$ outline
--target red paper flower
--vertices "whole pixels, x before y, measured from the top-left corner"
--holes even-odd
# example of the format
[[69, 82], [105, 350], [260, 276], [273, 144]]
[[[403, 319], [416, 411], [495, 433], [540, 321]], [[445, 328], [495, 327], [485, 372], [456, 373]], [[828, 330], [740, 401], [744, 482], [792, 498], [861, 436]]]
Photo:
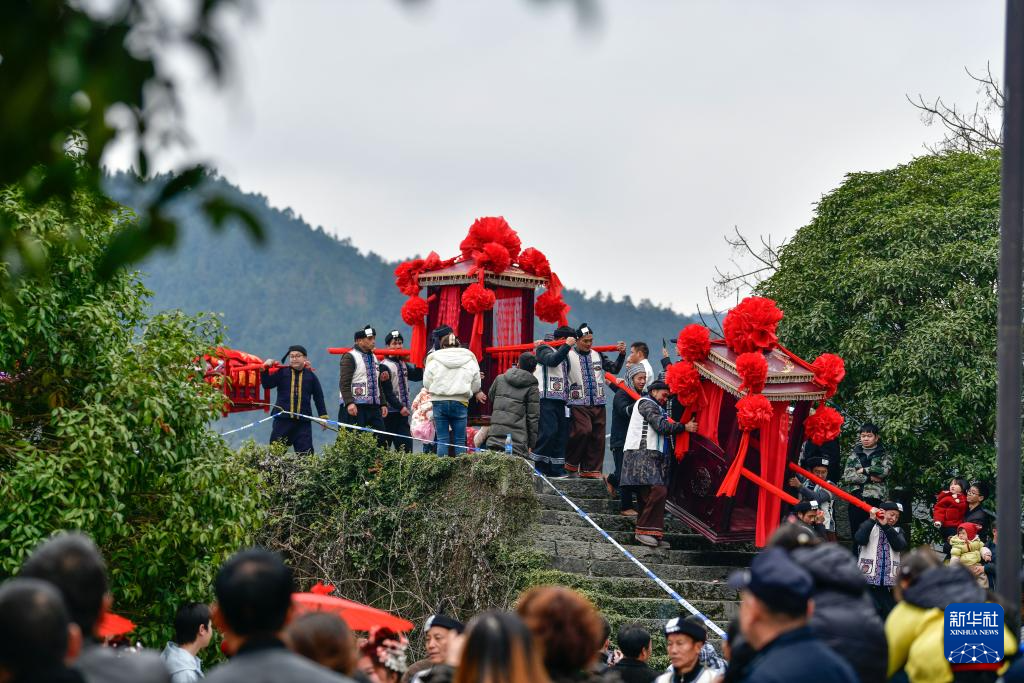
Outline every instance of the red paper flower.
[[473, 258], [477, 267], [498, 274], [504, 272], [511, 264], [511, 258], [508, 250], [503, 245], [496, 242], [488, 242], [482, 246], [482, 248], [473, 252]]
[[531, 247], [522, 251], [518, 258], [518, 266], [525, 272], [545, 279], [549, 279], [551, 274], [550, 264], [546, 256], [537, 249]]
[[763, 353], [757, 352], [747, 352], [739, 355], [736, 360], [737, 373], [742, 380], [740, 391], [745, 390], [752, 394], [760, 394], [763, 390], [767, 379], [768, 365]]
[[695, 362], [706, 359], [710, 352], [710, 332], [705, 326], [698, 324], [690, 324], [681, 330], [677, 339], [677, 351], [684, 360]]
[[754, 351], [768, 351], [775, 347], [778, 340], [776, 334], [778, 323], [783, 319], [783, 313], [773, 300], [761, 297], [746, 297], [728, 313], [723, 323], [723, 330], [727, 346], [736, 354]]
[[567, 315], [571, 308], [564, 301], [559, 291], [550, 288], [546, 291], [537, 297], [535, 304], [535, 314], [541, 320], [548, 323], [556, 324]]
[[825, 353], [818, 356], [811, 365], [815, 373], [814, 382], [826, 389], [825, 398], [831, 398], [836, 393], [839, 384], [845, 376], [845, 364], [842, 358], [837, 355], [829, 353]]
[[406, 324], [413, 326], [419, 323], [423, 323], [423, 320], [428, 314], [429, 307], [427, 301], [418, 296], [411, 296], [403, 305], [401, 309], [401, 317]]
[[700, 393], [700, 375], [693, 363], [686, 361], [680, 361], [669, 366], [666, 371], [665, 380], [670, 390], [684, 406], [692, 406], [697, 403]]
[[488, 289], [479, 283], [474, 283], [469, 285], [462, 295], [461, 301], [463, 309], [469, 313], [474, 315], [492, 309], [495, 303], [496, 298], [494, 292]]
[[737, 421], [741, 430], [747, 432], [766, 427], [769, 423], [773, 415], [773, 411], [770, 401], [761, 394], [748, 394], [738, 400], [736, 404], [737, 416]]
[[803, 426], [805, 436], [818, 446], [835, 439], [839, 436], [844, 420], [836, 410], [827, 406], [822, 406], [817, 409], [815, 413], [806, 419]]
[[460, 249], [464, 258], [469, 259], [474, 258], [474, 252], [482, 251], [487, 243], [494, 242], [504, 247], [507, 251], [510, 259], [514, 260], [519, 256], [521, 249], [521, 242], [516, 232], [509, 225], [503, 217], [486, 217], [478, 219], [472, 224], [466, 237], [460, 244]]
[[422, 272], [425, 261], [422, 259], [413, 259], [398, 265], [395, 269], [396, 285], [401, 292], [408, 296], [414, 296], [418, 295], [420, 288], [418, 281], [418, 276]]

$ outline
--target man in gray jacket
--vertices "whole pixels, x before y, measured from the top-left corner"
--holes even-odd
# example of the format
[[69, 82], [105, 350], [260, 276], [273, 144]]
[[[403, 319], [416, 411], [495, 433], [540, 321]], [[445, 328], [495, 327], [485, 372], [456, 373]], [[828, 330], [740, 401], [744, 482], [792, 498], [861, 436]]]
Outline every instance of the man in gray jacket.
[[277, 554], [261, 548], [240, 551], [221, 566], [214, 587], [217, 600], [212, 609], [213, 622], [230, 642], [237, 644], [235, 655], [229, 662], [215, 668], [206, 679], [210, 683], [278, 683], [288, 681], [301, 681], [305, 683], [353, 683], [351, 679], [339, 675], [287, 649], [279, 636], [289, 617], [294, 587], [293, 573]]
[[533, 373], [537, 367], [537, 358], [533, 353], [525, 352], [520, 355], [517, 366], [512, 367], [495, 379], [489, 390], [489, 400], [492, 407], [492, 413], [486, 448], [499, 451], [504, 449], [507, 436], [511, 435], [514, 454], [526, 457], [536, 444], [538, 433], [540, 404], [538, 382]]

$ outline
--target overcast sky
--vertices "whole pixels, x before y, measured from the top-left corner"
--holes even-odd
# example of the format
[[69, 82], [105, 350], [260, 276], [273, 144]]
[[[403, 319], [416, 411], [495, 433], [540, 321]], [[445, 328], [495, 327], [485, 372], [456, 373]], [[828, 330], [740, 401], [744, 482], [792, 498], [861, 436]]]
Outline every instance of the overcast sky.
[[[942, 134], [923, 125], [904, 95], [942, 96], [952, 102], [971, 105], [978, 97], [963, 68], [982, 71], [988, 61], [1001, 76], [1003, 3], [996, 0], [833, 1], [809, 0], [605, 0], [597, 28], [582, 29], [570, 3], [542, 5], [526, 0], [434, 0], [413, 8], [395, 0], [255, 0], [256, 14], [234, 38], [235, 83], [228, 92], [214, 90], [206, 77], [188, 73], [184, 99], [192, 145], [186, 156], [212, 162], [227, 179], [331, 232], [393, 260], [432, 250], [451, 256], [475, 216], [504, 214], [525, 243], [542, 249], [567, 286], [654, 300], [688, 313], [704, 300], [704, 288], [730, 256], [722, 237], [737, 226], [745, 233], [783, 238], [810, 220], [815, 201], [840, 183], [845, 173], [891, 167], [919, 155]], [[110, 165], [124, 165], [115, 153]]]

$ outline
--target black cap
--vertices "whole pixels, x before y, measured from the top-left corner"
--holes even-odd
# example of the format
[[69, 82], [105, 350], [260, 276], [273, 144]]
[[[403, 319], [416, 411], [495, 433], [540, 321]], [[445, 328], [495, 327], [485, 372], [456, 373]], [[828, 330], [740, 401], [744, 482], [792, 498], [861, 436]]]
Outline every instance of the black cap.
[[359, 340], [370, 337], [376, 337], [376, 330], [369, 324], [365, 324], [363, 328], [354, 333], [354, 340], [358, 341]]
[[735, 572], [729, 577], [728, 584], [734, 589], [748, 591], [760, 600], [771, 610], [792, 615], [801, 615], [806, 613], [808, 601], [813, 590], [813, 579], [805, 569], [793, 561], [787, 552], [780, 548], [769, 548], [757, 555], [752, 562], [750, 569]]
[[288, 350], [281, 359], [281, 363], [285, 363], [292, 352], [295, 351], [301, 352], [304, 356], [308, 356], [307, 350], [304, 346], [298, 345], [293, 345], [288, 348]]
[[903, 512], [903, 507], [901, 503], [892, 501], [883, 502], [879, 507], [882, 510], [887, 510]]
[[656, 379], [645, 387], [648, 394], [652, 391], [660, 389], [668, 390], [670, 389], [666, 382], [665, 382], [660, 379]]
[[567, 326], [560, 326], [554, 331], [553, 338], [556, 339], [564, 339], [568, 337], [576, 337], [576, 331], [574, 328]]
[[806, 500], [800, 502], [793, 507], [793, 511], [799, 513], [813, 510], [817, 511], [820, 508], [818, 500], [812, 500], [808, 501]]
[[436, 614], [426, 619], [424, 626], [424, 632], [429, 630], [430, 628], [437, 627], [455, 631], [457, 633], [462, 633], [464, 629], [464, 624], [444, 614]]
[[703, 620], [695, 616], [689, 617], [677, 617], [670, 620], [665, 624], [664, 633], [666, 637], [672, 634], [684, 634], [689, 636], [698, 642], [706, 642], [707, 638], [707, 630], [703, 623]]
[[385, 340], [385, 344], [390, 344], [394, 340], [398, 340], [404, 343], [404, 338], [399, 330], [392, 330], [386, 335]]
[[878, 426], [871, 422], [864, 422], [860, 428], [859, 433], [869, 433], [877, 435], [880, 433]]
[[576, 334], [577, 338], [583, 337], [588, 334], [593, 335], [593, 331], [588, 323], [581, 323], [578, 329], [577, 327]]
[[829, 467], [830, 462], [827, 458], [817, 457], [812, 457], [807, 459], [804, 463], [804, 467], [808, 469], [812, 469], [820, 466]]

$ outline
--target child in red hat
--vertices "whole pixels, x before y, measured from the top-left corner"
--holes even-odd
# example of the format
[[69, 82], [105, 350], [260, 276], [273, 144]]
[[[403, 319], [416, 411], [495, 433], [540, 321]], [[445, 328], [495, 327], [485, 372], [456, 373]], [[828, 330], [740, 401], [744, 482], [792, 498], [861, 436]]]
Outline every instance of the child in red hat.
[[959, 525], [955, 536], [950, 536], [949, 541], [952, 549], [951, 554], [950, 564], [961, 564], [973, 574], [980, 586], [985, 588], [989, 586], [987, 576], [984, 572], [984, 566], [983, 562], [985, 556], [991, 557], [991, 552], [978, 537], [979, 525], [972, 523], [966, 522]]

